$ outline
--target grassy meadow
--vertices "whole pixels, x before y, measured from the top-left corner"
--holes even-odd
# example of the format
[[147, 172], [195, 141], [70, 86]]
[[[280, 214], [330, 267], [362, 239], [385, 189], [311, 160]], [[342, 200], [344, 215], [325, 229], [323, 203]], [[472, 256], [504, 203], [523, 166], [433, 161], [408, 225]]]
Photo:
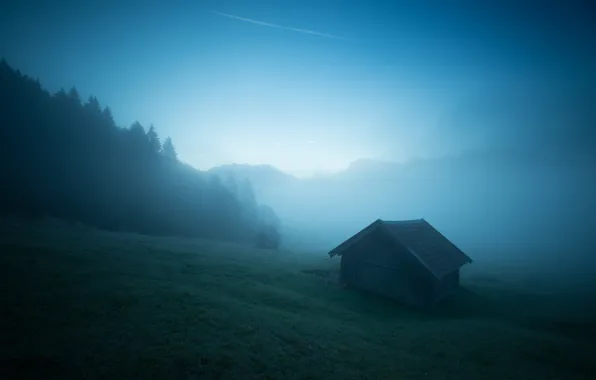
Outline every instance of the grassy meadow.
[[596, 373], [596, 307], [593, 295], [583, 286], [561, 287], [546, 276], [526, 277], [527, 272], [475, 263], [462, 270], [463, 294], [445, 302], [430, 314], [414, 310], [384, 298], [338, 287], [334, 280], [340, 260], [328, 258], [325, 252], [311, 253], [265, 251], [235, 245], [195, 239], [164, 238], [106, 232], [82, 226], [49, 221], [33, 222], [3, 219], [0, 223], [0, 378], [79, 379], [413, 379], [591, 379]]

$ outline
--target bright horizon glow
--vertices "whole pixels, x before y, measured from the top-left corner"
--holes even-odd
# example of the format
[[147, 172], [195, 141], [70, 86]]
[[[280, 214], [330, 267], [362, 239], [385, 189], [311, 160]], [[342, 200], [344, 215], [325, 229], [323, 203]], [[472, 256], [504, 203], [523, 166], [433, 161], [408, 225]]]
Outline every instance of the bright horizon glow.
[[[312, 140], [299, 140], [288, 142], [272, 139], [261, 140], [245, 138], [237, 141], [227, 141], [225, 155], [230, 158], [225, 164], [270, 165], [285, 173], [301, 178], [307, 178], [324, 173], [328, 174], [340, 172], [347, 169], [352, 162], [358, 160], [363, 155], [338, 148], [333, 148], [331, 144], [326, 144]], [[218, 161], [204, 167], [206, 170], [223, 164]]]

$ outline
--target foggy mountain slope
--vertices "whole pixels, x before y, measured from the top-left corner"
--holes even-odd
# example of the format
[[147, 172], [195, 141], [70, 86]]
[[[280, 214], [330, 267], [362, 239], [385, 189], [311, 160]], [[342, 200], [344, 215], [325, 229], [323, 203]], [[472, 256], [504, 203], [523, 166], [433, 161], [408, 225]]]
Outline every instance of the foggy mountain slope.
[[265, 198], [268, 198], [280, 189], [296, 186], [299, 180], [295, 177], [280, 170], [270, 165], [227, 164], [209, 169], [207, 173], [218, 175], [224, 182], [229, 176], [234, 177], [238, 180], [245, 179], [249, 179], [256, 193], [261, 195], [266, 194]]
[[273, 211], [256, 202], [252, 193], [243, 193], [241, 198], [227, 188], [213, 175], [202, 172], [179, 160], [173, 142], [169, 137], [162, 140], [153, 126], [146, 128], [136, 121], [127, 129], [116, 125], [109, 107], [102, 106], [94, 96], [83, 102], [75, 88], [50, 94], [39, 82], [11, 67], [4, 61], [0, 61], [0, 176], [2, 183], [0, 190], [0, 213], [38, 218], [48, 216], [117, 231], [129, 231], [155, 235], [199, 236], [223, 240], [251, 242], [276, 219]]
[[[258, 199], [271, 205], [279, 214], [282, 222], [305, 232], [304, 238], [322, 249], [329, 249], [377, 218], [390, 219], [412, 219], [424, 217], [464, 249], [492, 259], [503, 258], [521, 260], [543, 259], [551, 262], [571, 258], [577, 263], [592, 257], [595, 202], [596, 178], [590, 160], [581, 161], [575, 158], [504, 149], [488, 151], [471, 151], [455, 156], [417, 160], [406, 163], [377, 162], [373, 160], [361, 160], [352, 164], [348, 170], [323, 178], [276, 182], [274, 175], [262, 182], [261, 191], [255, 193]], [[256, 186], [262, 178], [251, 177]], [[251, 172], [247, 170], [243, 174], [250, 177]], [[313, 233], [310, 239], [305, 231]]]

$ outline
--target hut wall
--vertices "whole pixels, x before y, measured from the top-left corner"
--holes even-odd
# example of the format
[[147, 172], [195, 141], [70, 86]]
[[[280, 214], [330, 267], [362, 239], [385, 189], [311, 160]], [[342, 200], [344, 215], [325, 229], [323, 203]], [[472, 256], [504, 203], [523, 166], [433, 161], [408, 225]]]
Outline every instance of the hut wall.
[[349, 285], [403, 301], [416, 306], [423, 307], [433, 290], [432, 285], [425, 270], [421, 268], [420, 264], [405, 251], [401, 251], [381, 232], [375, 231], [367, 238], [356, 243], [342, 255], [341, 266], [342, 282]]
[[444, 277], [439, 281], [435, 281], [432, 292], [431, 303], [437, 303], [442, 299], [457, 292], [459, 288], [459, 271], [452, 272], [454, 273], [449, 274]]

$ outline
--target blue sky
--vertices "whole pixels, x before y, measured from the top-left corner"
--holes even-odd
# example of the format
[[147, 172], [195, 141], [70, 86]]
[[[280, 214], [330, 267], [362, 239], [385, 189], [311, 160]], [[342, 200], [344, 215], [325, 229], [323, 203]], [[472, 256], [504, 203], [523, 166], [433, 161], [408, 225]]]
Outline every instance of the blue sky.
[[[470, 1], [232, 1], [166, 2], [140, 6], [65, 2], [48, 5], [23, 2], [3, 6], [0, 15], [0, 55], [23, 72], [38, 78], [50, 91], [76, 86], [82, 96], [94, 95], [111, 108], [118, 124], [126, 127], [136, 120], [147, 126], [153, 122], [162, 136], [171, 136], [183, 160], [201, 169], [232, 162], [273, 165], [297, 175], [339, 170], [360, 157], [396, 160], [456, 153], [463, 150], [525, 144], [541, 132], [541, 121], [527, 122], [528, 118], [559, 120], [542, 112], [547, 104], [559, 105], [566, 91], [572, 93], [572, 115], [582, 114], [590, 125], [593, 114], [588, 109], [593, 93], [595, 58], [593, 7], [567, 3]], [[569, 143], [583, 140], [589, 129], [578, 126]], [[565, 121], [553, 128], [569, 129]]]

